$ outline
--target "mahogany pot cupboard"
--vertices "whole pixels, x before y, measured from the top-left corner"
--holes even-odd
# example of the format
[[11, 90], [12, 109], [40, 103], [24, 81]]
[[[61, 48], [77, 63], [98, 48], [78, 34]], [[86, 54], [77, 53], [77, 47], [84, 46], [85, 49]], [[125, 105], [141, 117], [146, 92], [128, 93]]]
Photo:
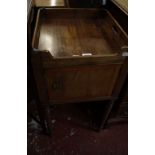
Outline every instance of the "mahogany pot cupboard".
[[128, 40], [127, 35], [118, 23], [108, 11], [103, 9], [61, 8], [40, 8], [38, 11], [32, 42], [32, 54], [31, 59], [33, 71], [38, 93], [40, 110], [41, 121], [44, 128], [48, 133], [51, 133], [51, 125], [50, 110], [49, 105], [62, 104], [103, 100], [107, 100], [109, 101], [107, 109], [103, 116], [99, 129], [100, 129], [104, 126], [112, 108], [115, 100], [117, 99], [127, 73], [126, 69], [127, 61], [127, 50]]

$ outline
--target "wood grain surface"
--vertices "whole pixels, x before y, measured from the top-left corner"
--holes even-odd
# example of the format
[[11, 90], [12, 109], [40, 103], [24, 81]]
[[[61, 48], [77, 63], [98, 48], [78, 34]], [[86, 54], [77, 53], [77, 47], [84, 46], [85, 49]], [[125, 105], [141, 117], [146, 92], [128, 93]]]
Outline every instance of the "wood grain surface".
[[48, 50], [53, 57], [70, 57], [88, 55], [112, 55], [114, 56], [120, 52], [122, 46], [127, 45], [127, 39], [124, 35], [120, 29], [116, 24], [108, 15], [105, 11], [95, 11], [97, 10], [89, 11], [84, 11], [83, 9], [74, 11], [71, 9], [65, 10], [49, 10], [47, 9], [43, 11], [42, 10], [38, 18], [38, 25], [34, 42], [34, 46], [40, 50]]
[[76, 102], [78, 101], [93, 100], [97, 100], [103, 98], [109, 97], [112, 95], [113, 87], [115, 84], [117, 76], [118, 76], [121, 65], [122, 64], [113, 64], [109, 65], [102, 65], [98, 66], [98, 65], [89, 66], [89, 65], [81, 67], [82, 66], [56, 69], [47, 70], [45, 73], [45, 76], [47, 79], [48, 95], [52, 103], [64, 103], [64, 102], [68, 103], [72, 101]]

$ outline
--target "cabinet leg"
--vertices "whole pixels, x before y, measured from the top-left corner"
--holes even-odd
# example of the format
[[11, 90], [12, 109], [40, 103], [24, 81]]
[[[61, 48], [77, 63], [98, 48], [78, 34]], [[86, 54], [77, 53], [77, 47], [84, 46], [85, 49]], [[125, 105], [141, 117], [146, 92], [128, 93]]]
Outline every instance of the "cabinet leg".
[[50, 106], [49, 106], [45, 108], [45, 119], [46, 129], [46, 133], [51, 136], [52, 134], [52, 129], [51, 116]]
[[39, 116], [41, 125], [43, 129], [44, 133], [49, 134], [47, 135], [51, 135], [52, 130], [51, 119], [50, 107], [48, 106], [44, 106], [46, 107], [39, 105], [38, 108]]
[[114, 102], [115, 101], [111, 100], [110, 101], [108, 104], [108, 106], [105, 113], [103, 114], [101, 119], [101, 123], [98, 130], [100, 131], [102, 128], [105, 128], [107, 121], [111, 112], [112, 108], [114, 104]]
[[40, 119], [41, 127], [43, 128], [43, 132], [46, 132], [46, 126], [45, 119], [45, 115], [44, 108], [42, 106], [38, 105], [39, 119]]

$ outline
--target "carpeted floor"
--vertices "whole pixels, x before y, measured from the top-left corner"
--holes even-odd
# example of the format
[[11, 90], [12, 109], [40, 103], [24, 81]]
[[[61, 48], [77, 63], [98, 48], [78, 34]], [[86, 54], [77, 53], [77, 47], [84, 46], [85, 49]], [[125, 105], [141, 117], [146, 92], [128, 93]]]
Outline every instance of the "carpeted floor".
[[52, 118], [51, 122], [53, 123], [53, 133], [52, 137], [43, 134], [39, 125], [32, 119], [28, 117], [28, 155], [128, 155], [128, 125], [127, 121], [123, 123], [113, 123], [111, 120], [111, 123], [108, 123], [107, 128], [99, 132], [96, 132], [88, 127], [91, 122], [91, 110], [80, 105], [68, 105], [64, 106], [55, 107], [52, 113]]

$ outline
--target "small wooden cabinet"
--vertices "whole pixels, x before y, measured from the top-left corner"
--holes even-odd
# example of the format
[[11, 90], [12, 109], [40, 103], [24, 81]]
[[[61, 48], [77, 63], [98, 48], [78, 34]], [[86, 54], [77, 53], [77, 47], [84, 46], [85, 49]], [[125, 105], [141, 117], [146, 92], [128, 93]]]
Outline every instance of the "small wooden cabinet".
[[[39, 9], [37, 16], [36, 24], [32, 44], [33, 49], [32, 54], [32, 62], [34, 74], [38, 91], [39, 98], [42, 109], [46, 109], [50, 104], [57, 104], [83, 101], [108, 100], [110, 101], [109, 107], [106, 114], [102, 120], [100, 128], [103, 127], [109, 115], [115, 99], [118, 97], [119, 91], [118, 87], [123, 83], [126, 72], [125, 73], [124, 65], [127, 58], [127, 44], [128, 42], [127, 35], [109, 12], [102, 9], [80, 9], [62, 8], [52, 9]], [[46, 127], [50, 127], [50, 122], [45, 110], [43, 113]]]

